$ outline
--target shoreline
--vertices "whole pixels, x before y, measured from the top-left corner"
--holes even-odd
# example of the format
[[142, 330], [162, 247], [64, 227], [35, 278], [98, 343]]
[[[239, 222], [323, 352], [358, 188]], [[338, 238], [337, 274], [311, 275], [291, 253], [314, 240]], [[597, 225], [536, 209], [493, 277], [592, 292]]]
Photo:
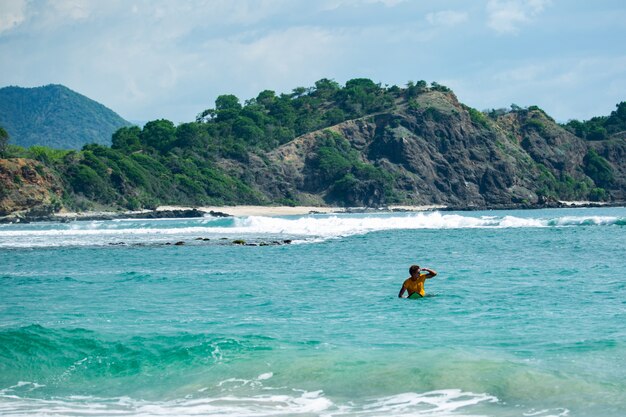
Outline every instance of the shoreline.
[[303, 206], [269, 206], [249, 205], [227, 206], [160, 206], [153, 210], [117, 211], [98, 210], [81, 212], [75, 212], [63, 211], [41, 215], [24, 212], [13, 213], [6, 216], [0, 217], [0, 224], [41, 222], [45, 221], [58, 222], [87, 221], [130, 219], [152, 219], [199, 218], [207, 216], [222, 217], [237, 217], [260, 216], [266, 217], [317, 214], [381, 213], [400, 212], [455, 211], [522, 210], [530, 210], [554, 208], [590, 208], [613, 207], [626, 207], [626, 202], [557, 201], [549, 204], [518, 204], [495, 206], [469, 206], [459, 207], [440, 205], [393, 205], [376, 208], [372, 207]]

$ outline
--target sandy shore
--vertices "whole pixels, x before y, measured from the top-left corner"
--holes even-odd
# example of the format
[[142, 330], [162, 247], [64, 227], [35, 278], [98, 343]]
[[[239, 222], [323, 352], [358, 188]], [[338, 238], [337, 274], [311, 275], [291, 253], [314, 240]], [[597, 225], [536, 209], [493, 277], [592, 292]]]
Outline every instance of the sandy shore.
[[[238, 217], [245, 216], [275, 216], [298, 215], [304, 215], [312, 213], [342, 213], [360, 210], [366, 210], [361, 208], [328, 207], [304, 206], [252, 206], [243, 205], [239, 206], [219, 206], [199, 207], [196, 209], [207, 212], [213, 211], [223, 213]], [[438, 206], [433, 205], [429, 206], [390, 206], [379, 210], [382, 211], [398, 210], [405, 211], [423, 211], [444, 208], [446, 206]], [[165, 206], [160, 206], [156, 210], [178, 210], [191, 209], [191, 207]], [[374, 208], [369, 210], [375, 211]]]
[[[236, 217], [247, 216], [274, 216], [297, 215], [304, 215], [312, 212], [317, 213], [337, 213], [346, 211], [342, 208], [338, 207], [327, 207], [297, 206], [293, 207], [287, 206], [243, 206], [219, 206], [199, 207], [198, 210], [209, 212], [212, 211], [225, 213]], [[165, 209], [173, 209], [169, 207], [165, 207]], [[160, 206], [158, 210], [163, 209]]]
[[398, 211], [423, 211], [440, 209], [446, 207], [433, 205], [425, 206], [391, 206], [379, 209], [354, 207], [350, 208], [337, 207], [301, 206], [263, 206], [241, 205], [239, 206], [211, 206], [199, 207], [177, 206], [160, 206], [153, 210], [119, 211], [96, 210], [81, 212], [72, 212], [65, 210], [49, 215], [38, 217], [23, 218], [14, 215], [0, 218], [0, 223], [9, 223], [25, 221], [59, 221], [63, 222], [77, 220], [105, 220], [131, 218], [178, 218], [201, 217], [214, 211], [215, 215], [224, 214], [237, 217], [254, 216], [263, 216], [268, 217], [275, 216], [304, 215], [318, 213], [324, 214], [339, 213], [355, 213], [364, 212], [368, 213]]

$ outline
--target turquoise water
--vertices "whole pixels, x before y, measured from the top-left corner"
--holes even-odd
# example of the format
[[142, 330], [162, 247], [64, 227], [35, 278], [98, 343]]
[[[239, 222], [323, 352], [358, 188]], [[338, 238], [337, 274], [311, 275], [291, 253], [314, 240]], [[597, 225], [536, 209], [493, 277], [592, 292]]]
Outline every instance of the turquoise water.
[[[622, 208], [405, 214], [317, 215], [299, 217], [86, 222], [0, 226], [0, 415], [68, 415], [385, 416], [625, 416], [626, 408], [626, 209]], [[396, 298], [412, 263], [437, 270], [439, 275], [425, 283], [429, 296], [416, 301]], [[292, 244], [261, 246], [230, 245], [235, 238], [254, 244], [292, 239]], [[183, 241], [182, 247], [165, 244]]]

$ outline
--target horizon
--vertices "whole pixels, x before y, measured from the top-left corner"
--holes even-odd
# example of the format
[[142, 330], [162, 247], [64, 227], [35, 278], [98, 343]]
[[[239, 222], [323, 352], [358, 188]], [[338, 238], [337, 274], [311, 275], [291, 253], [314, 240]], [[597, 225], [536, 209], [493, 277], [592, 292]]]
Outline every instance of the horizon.
[[216, 97], [223, 94], [235, 94], [242, 103], [266, 89], [289, 94], [294, 88], [312, 86], [318, 79], [329, 78], [343, 85], [351, 78], [368, 78], [383, 85], [404, 87], [408, 81], [436, 82], [452, 89], [461, 102], [479, 110], [537, 105], [560, 122], [608, 115], [626, 97], [626, 55], [622, 50], [626, 6], [614, 0], [591, 4], [553, 0], [487, 0], [470, 3], [449, 0], [414, 3], [403, 0], [325, 0], [314, 4], [276, 0], [264, 2], [193, 1], [175, 5], [165, 2], [100, 2], [88, 0], [38, 1], [0, 1], [0, 54], [13, 57], [3, 62], [0, 85], [30, 88], [58, 83], [110, 108], [125, 119], [137, 122], [164, 118], [177, 123], [193, 121], [198, 113], [213, 107]]

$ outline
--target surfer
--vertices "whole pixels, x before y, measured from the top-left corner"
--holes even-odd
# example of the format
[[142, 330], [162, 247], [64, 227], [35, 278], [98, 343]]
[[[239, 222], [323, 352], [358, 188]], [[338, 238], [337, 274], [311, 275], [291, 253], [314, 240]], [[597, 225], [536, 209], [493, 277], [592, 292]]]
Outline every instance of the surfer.
[[426, 279], [430, 279], [437, 275], [437, 272], [428, 268], [421, 269], [419, 265], [412, 265], [409, 270], [411, 276], [407, 279], [404, 282], [399, 293], [398, 297], [401, 298], [406, 290], [408, 293], [408, 297], [411, 298], [415, 293], [415, 296], [424, 297], [426, 294], [424, 288], [424, 283]]

